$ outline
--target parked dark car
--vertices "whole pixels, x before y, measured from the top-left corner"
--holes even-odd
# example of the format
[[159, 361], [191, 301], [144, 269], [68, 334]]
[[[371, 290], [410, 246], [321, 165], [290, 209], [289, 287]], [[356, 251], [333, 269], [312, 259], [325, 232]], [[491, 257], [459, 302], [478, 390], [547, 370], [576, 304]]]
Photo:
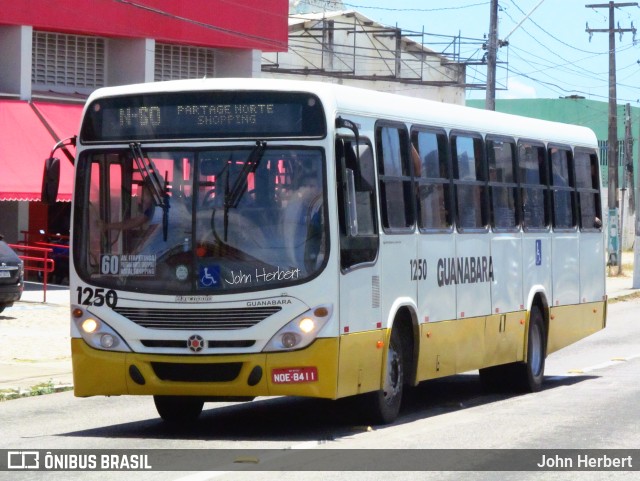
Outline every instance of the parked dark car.
[[21, 298], [24, 286], [23, 277], [24, 275], [23, 262], [13, 250], [4, 242], [2, 234], [0, 237], [0, 313], [7, 307], [11, 307], [13, 303]]

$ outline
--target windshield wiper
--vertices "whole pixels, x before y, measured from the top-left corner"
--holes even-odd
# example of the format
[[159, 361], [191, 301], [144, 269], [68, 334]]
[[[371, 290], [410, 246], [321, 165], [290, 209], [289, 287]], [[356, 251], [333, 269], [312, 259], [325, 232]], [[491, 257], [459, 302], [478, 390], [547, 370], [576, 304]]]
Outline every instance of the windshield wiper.
[[265, 141], [258, 140], [255, 146], [248, 156], [232, 187], [225, 195], [225, 208], [236, 208], [246, 191], [248, 175], [255, 172], [259, 166], [261, 160], [267, 145]]
[[156, 167], [152, 160], [144, 155], [140, 143], [131, 143], [130, 147], [132, 155], [137, 167], [141, 174], [143, 183], [147, 182], [151, 189], [154, 205], [161, 207], [163, 211], [163, 240], [166, 241], [168, 234], [168, 211], [170, 207], [170, 201], [168, 193], [168, 173], [165, 173], [164, 181], [164, 185]]
[[257, 140], [255, 146], [248, 156], [232, 187], [226, 191], [225, 195], [224, 210], [224, 241], [227, 242], [228, 224], [228, 212], [231, 207], [236, 208], [246, 191], [247, 187], [248, 177], [250, 173], [255, 173], [265, 152], [267, 145], [266, 141]]

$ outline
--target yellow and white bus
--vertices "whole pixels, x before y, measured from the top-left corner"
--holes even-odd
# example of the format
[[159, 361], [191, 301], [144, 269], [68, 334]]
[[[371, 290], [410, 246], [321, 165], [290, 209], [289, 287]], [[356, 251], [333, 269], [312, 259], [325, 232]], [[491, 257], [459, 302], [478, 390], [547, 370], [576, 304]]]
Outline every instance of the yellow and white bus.
[[539, 391], [547, 355], [603, 328], [606, 320], [605, 273], [597, 139], [589, 129], [323, 83], [252, 79], [203, 79], [100, 89], [88, 98], [77, 143], [72, 222], [71, 297], [71, 341], [75, 396], [153, 395], [160, 417], [173, 423], [196, 419], [207, 401], [289, 395], [336, 399], [357, 395], [372, 422], [392, 422], [398, 415], [404, 388], [430, 379], [478, 369], [484, 386]]

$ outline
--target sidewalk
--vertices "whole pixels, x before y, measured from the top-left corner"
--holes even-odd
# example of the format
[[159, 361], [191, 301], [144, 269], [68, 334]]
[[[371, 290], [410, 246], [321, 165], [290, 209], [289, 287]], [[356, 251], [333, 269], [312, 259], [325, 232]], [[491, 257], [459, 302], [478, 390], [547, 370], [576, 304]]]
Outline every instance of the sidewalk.
[[9, 394], [15, 391], [27, 392], [37, 389], [49, 391], [55, 388], [72, 386], [70, 350], [70, 293], [68, 287], [48, 285], [46, 293], [46, 303], [42, 302], [45, 297], [41, 284], [27, 282], [20, 301], [0, 313], [0, 401], [3, 394]]
[[[70, 320], [70, 292], [67, 287], [49, 286], [46, 295], [47, 303], [43, 302], [44, 294], [40, 284], [28, 283], [20, 301], [0, 314], [0, 401], [8, 393], [21, 392], [25, 394], [37, 388], [45, 390], [69, 388], [72, 384], [69, 326]], [[640, 289], [632, 289], [632, 276], [607, 277], [607, 293], [610, 300], [639, 293]]]

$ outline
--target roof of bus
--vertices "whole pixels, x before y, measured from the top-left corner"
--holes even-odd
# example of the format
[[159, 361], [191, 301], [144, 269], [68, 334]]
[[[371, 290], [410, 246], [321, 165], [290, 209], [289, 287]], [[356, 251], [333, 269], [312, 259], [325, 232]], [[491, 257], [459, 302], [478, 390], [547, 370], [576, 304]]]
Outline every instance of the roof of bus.
[[133, 94], [207, 90], [263, 90], [311, 92], [319, 96], [331, 118], [332, 113], [373, 116], [391, 120], [405, 121], [450, 129], [477, 131], [487, 134], [498, 134], [557, 143], [567, 143], [592, 147], [597, 147], [597, 139], [592, 130], [586, 127], [543, 120], [446, 103], [325, 82], [277, 79], [237, 78], [226, 78], [222, 79], [200, 79], [157, 82], [102, 88], [93, 92], [87, 101], [87, 105], [97, 98]]

